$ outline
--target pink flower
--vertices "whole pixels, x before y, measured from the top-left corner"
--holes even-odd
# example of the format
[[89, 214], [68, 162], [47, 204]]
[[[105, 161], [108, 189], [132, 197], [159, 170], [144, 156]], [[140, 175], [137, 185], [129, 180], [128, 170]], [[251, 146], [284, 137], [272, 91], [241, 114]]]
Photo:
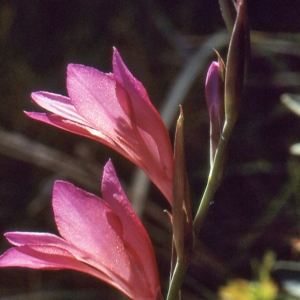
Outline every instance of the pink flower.
[[71, 132], [97, 140], [116, 150], [143, 170], [171, 203], [172, 195], [173, 160], [172, 148], [166, 128], [160, 116], [151, 103], [144, 87], [130, 72], [125, 65], [118, 51], [114, 48], [113, 61], [113, 73], [106, 74], [90, 67], [72, 64], [68, 65], [67, 78], [67, 88], [69, 97], [45, 92], [38, 92], [32, 93], [33, 101], [52, 113], [26, 113], [31, 117]]
[[112, 163], [110, 161], [105, 165], [102, 183], [102, 191], [103, 199], [99, 198], [76, 187], [70, 183], [61, 181], [56, 181], [54, 186], [52, 203], [56, 222], [61, 237], [48, 233], [10, 232], [4, 234], [9, 242], [15, 246], [6, 251], [0, 258], [0, 267], [25, 267], [35, 269], [72, 269], [92, 275], [112, 285], [133, 299], [162, 300], [157, 269], [153, 248], [148, 235], [131, 206], [118, 180]]

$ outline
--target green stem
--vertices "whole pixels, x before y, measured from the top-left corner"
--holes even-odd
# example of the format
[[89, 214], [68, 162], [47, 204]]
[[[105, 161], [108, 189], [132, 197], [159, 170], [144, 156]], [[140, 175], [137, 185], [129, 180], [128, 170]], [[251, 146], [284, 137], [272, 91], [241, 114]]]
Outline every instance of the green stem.
[[185, 274], [187, 267], [187, 262], [185, 261], [181, 261], [177, 260], [176, 263], [172, 278], [170, 284], [166, 300], [180, 300], [180, 291], [181, 287]]
[[210, 171], [206, 187], [193, 223], [194, 232], [196, 238], [200, 231], [201, 226], [207, 214], [211, 202], [220, 182], [220, 174], [222, 170], [223, 166], [224, 159], [226, 151], [226, 147], [234, 124], [229, 124], [232, 122], [225, 122], [223, 129], [222, 135], [219, 141], [218, 147], [215, 156], [213, 164]]
[[[214, 195], [219, 185], [220, 181], [220, 177], [219, 175], [222, 170], [227, 145], [229, 137], [233, 128], [232, 122], [225, 122], [223, 129], [222, 136], [220, 139], [213, 164], [210, 171], [206, 187], [193, 223], [194, 235], [194, 242], [196, 238], [200, 231], [201, 226], [205, 218]], [[166, 300], [180, 300], [180, 291], [187, 267], [188, 267], [188, 260], [181, 261], [177, 260], [173, 274], [170, 284], [168, 294]]]

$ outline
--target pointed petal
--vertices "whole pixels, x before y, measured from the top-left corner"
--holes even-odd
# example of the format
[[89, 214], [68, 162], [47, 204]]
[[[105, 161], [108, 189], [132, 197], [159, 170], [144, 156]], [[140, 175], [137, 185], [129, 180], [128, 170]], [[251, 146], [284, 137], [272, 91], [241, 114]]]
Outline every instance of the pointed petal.
[[49, 233], [27, 232], [6, 232], [4, 235], [6, 238], [12, 245], [17, 246], [22, 246], [30, 244], [31, 245], [39, 244], [40, 245], [50, 245], [50, 244], [59, 246], [63, 248], [68, 247], [68, 243], [60, 237], [56, 235]]
[[82, 116], [78, 114], [71, 102], [69, 98], [67, 97], [52, 93], [46, 92], [35, 92], [31, 94], [32, 99], [40, 106], [52, 113], [62, 117], [66, 119], [68, 119], [76, 123], [82, 124], [87, 126], [91, 126], [90, 125]]
[[33, 119], [40, 121], [70, 132], [86, 137], [93, 139], [106, 145], [117, 151], [122, 153], [127, 158], [127, 153], [123, 153], [123, 149], [112, 140], [101, 132], [91, 127], [80, 124], [61, 117], [57, 115], [48, 113], [25, 112], [25, 114]]
[[46, 268], [59, 269], [66, 268], [84, 272], [97, 277], [110, 283], [112, 280], [108, 276], [85, 264], [79, 261], [75, 256], [84, 256], [76, 247], [68, 243], [60, 237], [49, 233], [23, 232], [6, 232], [5, 236], [9, 242], [18, 247], [14, 248], [11, 248], [0, 257], [0, 267], [11, 266], [16, 266], [41, 269], [39, 268]]
[[95, 277], [106, 282], [111, 285], [128, 294], [128, 289], [124, 289], [108, 276], [92, 267], [76, 259], [71, 252], [63, 248], [61, 248], [55, 245], [26, 245], [22, 246], [16, 247], [8, 249], [3, 255], [0, 256], [0, 267], [22, 267], [34, 269], [51, 269], [55, 270], [62, 269], [69, 269], [85, 273]]
[[171, 192], [171, 185], [173, 173], [173, 158], [171, 145], [167, 130], [160, 116], [150, 101], [147, 93], [144, 87], [129, 71], [123, 61], [117, 49], [114, 49], [113, 62], [113, 72], [115, 80], [128, 92], [131, 103], [132, 114], [143, 138], [155, 159], [148, 167], [152, 168], [147, 173], [148, 175], [161, 190], [170, 202]]
[[[130, 115], [121, 106], [116, 94], [116, 83], [111, 74], [106, 74], [93, 68], [80, 65], [71, 64], [68, 66], [67, 83], [67, 87], [72, 103], [80, 115], [81, 115], [90, 123], [92, 127], [106, 137], [111, 141], [110, 146], [114, 144], [114, 149], [140, 167], [145, 169], [142, 164], [152, 159], [147, 146], [144, 142], [138, 131], [134, 121]], [[128, 97], [122, 87], [118, 88], [119, 93], [124, 98]]]
[[126, 90], [129, 95], [136, 124], [141, 130], [149, 134], [158, 148], [157, 150], [160, 156], [160, 162], [163, 166], [170, 167], [174, 161], [169, 157], [172, 157], [172, 149], [168, 133], [162, 119], [152, 104], [144, 87], [130, 72], [124, 63], [119, 53], [116, 48], [114, 48], [113, 61], [113, 72], [115, 80]]
[[114, 128], [123, 125], [130, 124], [130, 120], [123, 111], [118, 102], [115, 91], [115, 80], [110, 76], [93, 68], [81, 65], [71, 64], [68, 65], [67, 78], [67, 89], [72, 102], [78, 113], [91, 123], [93, 127], [101, 131], [113, 139], [116, 139], [116, 133]]
[[160, 285], [159, 282], [154, 252], [151, 242], [147, 233], [134, 211], [119, 182], [115, 170], [110, 160], [104, 167], [104, 170], [102, 184], [102, 192], [103, 198], [108, 204], [119, 216], [122, 223], [123, 231], [123, 236], [125, 243], [129, 246], [125, 248], [131, 255], [134, 261], [139, 264], [139, 268], [144, 272], [141, 274], [143, 278], [135, 278], [140, 281], [147, 280], [152, 293], [155, 294]]
[[74, 256], [81, 259], [86, 256], [86, 253], [75, 246], [69, 243], [60, 237], [53, 234], [47, 233], [25, 232], [6, 232], [5, 236], [9, 242], [15, 246], [45, 246], [46, 248], [51, 246], [60, 248], [72, 254], [72, 258]]
[[70, 132], [84, 136], [101, 142], [119, 152], [123, 155], [128, 158], [128, 154], [113, 141], [110, 137], [106, 136], [103, 131], [99, 131], [91, 124], [79, 114], [77, 112], [70, 100], [70, 98], [56, 94], [45, 92], [36, 92], [32, 93], [32, 97], [35, 102], [42, 107], [53, 113], [53, 114], [46, 113], [25, 112], [28, 116], [32, 118], [52, 125]]
[[8, 266], [23, 267], [37, 269], [72, 269], [83, 272], [88, 273], [87, 270], [91, 268], [76, 259], [71, 253], [64, 249], [55, 246], [43, 245], [25, 245], [22, 246], [11, 248], [4, 253], [0, 258], [0, 267], [10, 267]]
[[69, 183], [61, 181], [56, 181], [54, 186], [52, 202], [56, 221], [59, 232], [66, 241], [85, 252], [86, 256], [81, 259], [83, 259], [101, 270], [105, 267], [116, 274], [121, 273], [121, 277], [128, 278], [130, 273], [130, 268], [128, 258], [125, 253], [122, 238], [122, 227], [118, 216], [99, 198], [80, 189]]

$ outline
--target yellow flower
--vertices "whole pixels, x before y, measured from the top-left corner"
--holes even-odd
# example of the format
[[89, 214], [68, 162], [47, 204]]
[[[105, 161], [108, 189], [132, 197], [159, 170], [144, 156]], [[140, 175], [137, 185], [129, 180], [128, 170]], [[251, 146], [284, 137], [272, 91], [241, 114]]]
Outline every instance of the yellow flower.
[[219, 295], [221, 300], [271, 300], [275, 299], [278, 291], [276, 284], [270, 279], [265, 279], [259, 282], [252, 282], [242, 279], [237, 278], [231, 281], [225, 286], [221, 287], [219, 290]]

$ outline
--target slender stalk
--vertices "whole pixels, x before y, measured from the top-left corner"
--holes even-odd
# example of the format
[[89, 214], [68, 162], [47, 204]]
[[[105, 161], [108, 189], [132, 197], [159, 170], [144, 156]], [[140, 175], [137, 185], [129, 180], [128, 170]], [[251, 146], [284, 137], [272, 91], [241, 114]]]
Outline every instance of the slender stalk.
[[170, 284], [166, 300], [180, 300], [180, 291], [181, 287], [185, 274], [187, 267], [187, 261], [183, 261], [177, 260], [176, 263], [172, 278]]
[[[194, 240], [195, 242], [196, 238], [200, 231], [201, 226], [205, 218], [214, 195], [219, 185], [220, 181], [220, 172], [222, 171], [224, 159], [226, 151], [226, 146], [228, 142], [230, 135], [234, 125], [230, 122], [225, 121], [221, 138], [220, 139], [213, 164], [210, 171], [206, 187], [193, 223], [194, 235], [195, 236]], [[179, 300], [180, 291], [181, 287], [188, 265], [188, 261], [177, 260], [173, 274], [170, 284], [168, 294], [166, 300]]]
[[234, 124], [230, 124], [230, 122], [225, 121], [221, 138], [220, 138], [217, 150], [215, 156], [213, 164], [210, 170], [206, 187], [193, 223], [193, 227], [195, 236], [199, 234], [201, 226], [206, 216], [211, 202], [220, 182], [220, 174], [222, 171], [224, 159], [226, 151], [226, 147]]

